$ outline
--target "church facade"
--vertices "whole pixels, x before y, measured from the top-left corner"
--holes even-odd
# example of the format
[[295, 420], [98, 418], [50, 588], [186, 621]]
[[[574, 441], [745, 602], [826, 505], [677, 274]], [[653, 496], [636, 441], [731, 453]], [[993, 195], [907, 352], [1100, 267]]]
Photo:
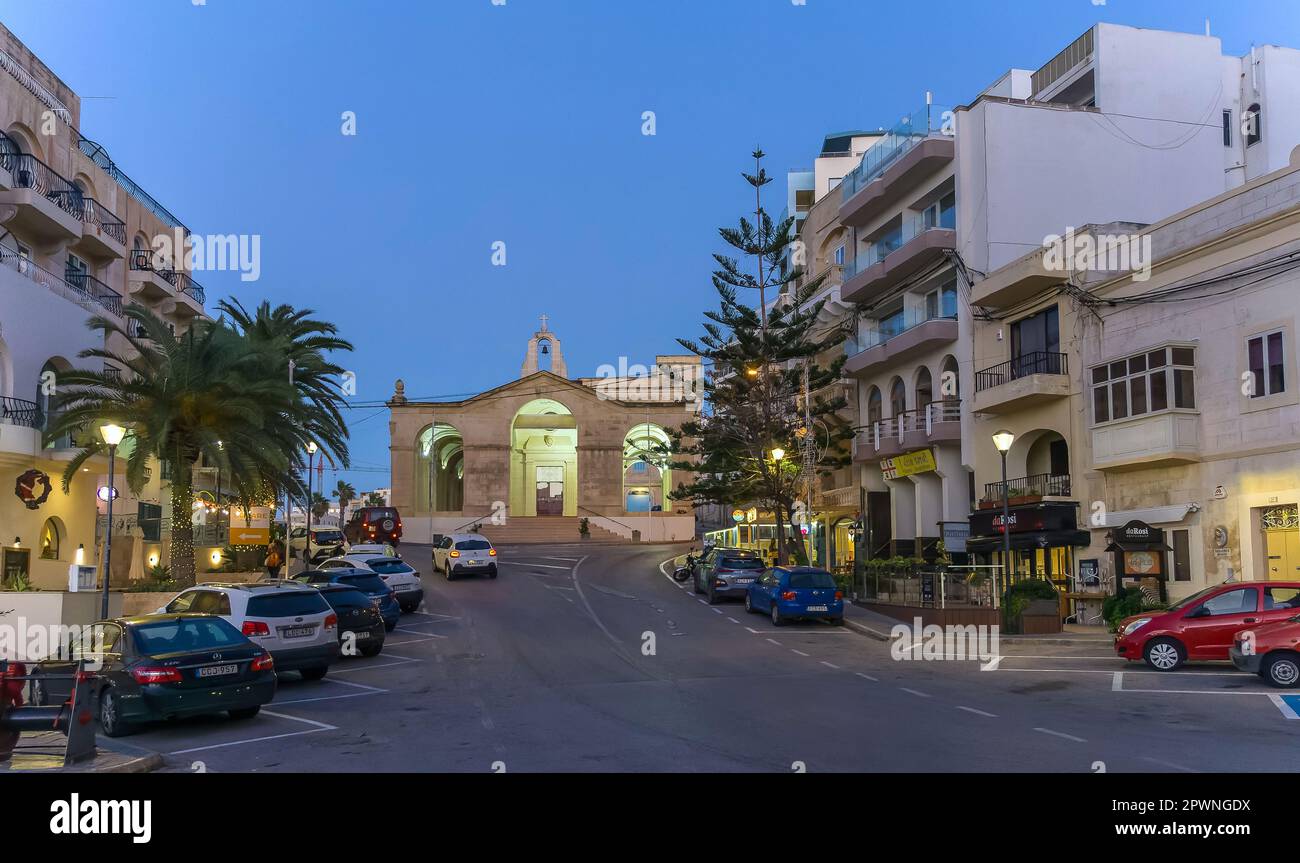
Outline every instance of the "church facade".
[[542, 328], [532, 335], [518, 379], [461, 401], [414, 401], [407, 398], [403, 381], [397, 381], [389, 404], [392, 503], [402, 514], [405, 539], [421, 543], [433, 534], [479, 529], [497, 541], [544, 536], [549, 526], [558, 538], [576, 538], [576, 521], [586, 517], [594, 531], [642, 541], [693, 539], [696, 525], [691, 503], [670, 501], [669, 494], [684, 478], [669, 468], [662, 450], [669, 442], [667, 430], [681, 425], [698, 410], [700, 363], [695, 356], [659, 356], [651, 368], [602, 367], [594, 378], [569, 379], [559, 339], [542, 318]]

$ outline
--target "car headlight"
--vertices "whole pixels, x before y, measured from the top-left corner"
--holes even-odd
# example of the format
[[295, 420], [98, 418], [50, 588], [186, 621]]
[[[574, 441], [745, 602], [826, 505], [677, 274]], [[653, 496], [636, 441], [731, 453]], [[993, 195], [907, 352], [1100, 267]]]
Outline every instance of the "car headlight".
[[1148, 617], [1142, 617], [1131, 622], [1123, 629], [1123, 635], [1127, 636], [1132, 634], [1152, 620]]

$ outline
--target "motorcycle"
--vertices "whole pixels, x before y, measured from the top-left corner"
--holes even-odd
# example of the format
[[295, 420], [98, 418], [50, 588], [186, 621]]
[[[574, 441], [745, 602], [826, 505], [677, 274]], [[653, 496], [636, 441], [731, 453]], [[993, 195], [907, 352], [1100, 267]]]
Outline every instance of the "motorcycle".
[[675, 568], [673, 574], [673, 580], [679, 583], [684, 582], [690, 578], [693, 570], [694, 562], [693, 557], [688, 556], [685, 565]]

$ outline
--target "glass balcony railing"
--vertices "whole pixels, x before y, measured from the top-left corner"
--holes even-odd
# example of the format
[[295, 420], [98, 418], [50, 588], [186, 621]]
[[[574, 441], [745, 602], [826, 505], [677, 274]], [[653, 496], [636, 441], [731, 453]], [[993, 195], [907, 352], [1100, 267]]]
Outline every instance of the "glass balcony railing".
[[861, 189], [877, 178], [900, 157], [921, 141], [929, 137], [949, 134], [943, 121], [948, 110], [936, 105], [929, 105], [914, 113], [904, 117], [865, 152], [858, 167], [843, 178], [841, 185], [843, 200], [847, 201]]
[[940, 308], [927, 310], [919, 309], [870, 323], [866, 331], [855, 338], [845, 342], [846, 355], [852, 355], [880, 345], [921, 325], [934, 320], [957, 320], [957, 315], [955, 294], [949, 294], [944, 297]]
[[872, 243], [853, 260], [844, 265], [844, 279], [848, 279], [879, 262], [916, 237], [930, 230], [942, 229], [956, 230], [956, 215], [955, 206], [942, 210], [929, 210], [906, 217], [901, 225]]

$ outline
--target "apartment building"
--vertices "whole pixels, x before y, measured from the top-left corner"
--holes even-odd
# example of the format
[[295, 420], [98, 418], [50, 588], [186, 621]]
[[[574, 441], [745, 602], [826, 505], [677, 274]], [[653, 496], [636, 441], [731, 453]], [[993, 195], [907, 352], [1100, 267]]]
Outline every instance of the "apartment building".
[[[80, 97], [10, 32], [0, 24], [0, 455], [7, 479], [16, 481], [19, 493], [0, 497], [0, 538], [3, 542], [3, 579], [23, 580], [38, 588], [65, 588], [71, 563], [96, 563], [98, 535], [104, 531], [96, 491], [108, 483], [106, 459], [90, 459], [65, 495], [60, 478], [79, 441], [72, 437], [42, 444], [42, 434], [50, 420], [60, 372], [83, 365], [82, 350], [106, 347], [102, 336], [86, 328], [92, 315], [107, 316], [125, 324], [123, 304], [139, 303], [151, 308], [180, 333], [204, 312], [204, 291], [181, 260], [158, 259], [151, 251], [155, 237], [189, 230], [115, 163], [102, 146], [80, 133]], [[129, 541], [113, 549], [114, 582], [141, 573], [147, 555], [157, 558], [167, 503], [167, 482], [156, 465], [139, 497], [129, 493], [119, 472], [114, 516]], [[128, 346], [119, 338], [106, 346], [119, 353]], [[145, 553], [142, 543], [154, 541], [154, 551]]]
[[[1239, 406], [1224, 390], [1210, 414], [1203, 387], [1246, 363], [1230, 359], [1238, 326], [1284, 315], [1269, 293], [1241, 292], [1202, 317], [1188, 316], [1188, 303], [1124, 304], [1120, 313], [1090, 296], [1092, 275], [1120, 278], [1135, 295], [1161, 284], [1151, 261], [1172, 256], [1167, 284], [1223, 265], [1213, 235], [1231, 232], [1272, 204], [1250, 196], [1274, 172], [1287, 169], [1300, 129], [1282, 106], [1300, 103], [1300, 51], [1258, 47], [1243, 57], [1225, 56], [1216, 37], [1096, 25], [1036, 72], [1014, 71], [956, 114], [958, 253], [972, 277], [969, 285], [971, 364], [962, 389], [971, 394], [962, 450], [978, 481], [968, 547], [981, 561], [999, 563], [1009, 534], [1015, 571], [1051, 579], [1067, 589], [1073, 576], [1106, 577], [1122, 553], [1150, 568], [1169, 557], [1170, 591], [1177, 595], [1231, 572], [1259, 572], [1266, 543], [1256, 528], [1228, 527], [1212, 567], [1195, 513], [1212, 499], [1191, 486], [1218, 477], [1224, 494], [1251, 501], [1232, 521], [1282, 518], [1256, 516], [1255, 488], [1228, 481], [1218, 469], [1174, 470], [1192, 449], [1216, 464], [1245, 443], [1198, 436], [1243, 433], [1251, 424], [1286, 420], [1252, 399], [1240, 419], [1218, 413]], [[1006, 484], [993, 434], [1011, 431]], [[1193, 214], [1208, 208], [1216, 223], [1198, 222]], [[1273, 357], [1267, 333], [1259, 356]], [[1249, 463], [1242, 469], [1268, 471], [1273, 465]], [[1211, 335], [1225, 344], [1206, 351]]]

